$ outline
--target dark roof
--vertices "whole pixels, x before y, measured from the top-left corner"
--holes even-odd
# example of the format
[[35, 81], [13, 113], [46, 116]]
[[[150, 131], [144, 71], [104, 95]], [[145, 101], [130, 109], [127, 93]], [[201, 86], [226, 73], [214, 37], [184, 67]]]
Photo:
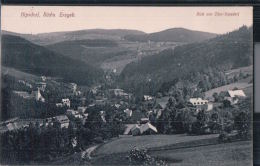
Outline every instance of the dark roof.
[[141, 120], [141, 118], [147, 118], [145, 114], [141, 111], [140, 110], [136, 110], [132, 112], [132, 115], [130, 119], [132, 120], [130, 121], [136, 122]]

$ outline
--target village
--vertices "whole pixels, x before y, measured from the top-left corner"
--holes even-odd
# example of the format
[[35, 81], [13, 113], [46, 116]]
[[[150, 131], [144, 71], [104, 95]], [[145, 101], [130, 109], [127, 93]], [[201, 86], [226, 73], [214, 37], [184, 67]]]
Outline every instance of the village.
[[[48, 78], [42, 75], [39, 82], [30, 83], [25, 80], [18, 80], [17, 84], [20, 89], [27, 89], [27, 91], [12, 90], [12, 97], [23, 101], [19, 108], [26, 109], [30, 109], [33, 102], [52, 105], [58, 110], [64, 110], [63, 113], [52, 117], [46, 117], [45, 119], [37, 118], [25, 118], [13, 117], [7, 121], [1, 122], [0, 132], [3, 133], [9, 131], [13, 131], [29, 127], [32, 123], [41, 127], [54, 126], [58, 126], [61, 128], [68, 128], [71, 121], [79, 120], [83, 126], [88, 120], [89, 110], [97, 106], [102, 109], [95, 111], [97, 111], [103, 123], [107, 123], [106, 112], [102, 107], [108, 105], [114, 109], [114, 112], [124, 114], [124, 118], [120, 119], [124, 127], [123, 133], [118, 133], [118, 136], [132, 136], [152, 134], [157, 134], [158, 132], [156, 121], [159, 121], [165, 109], [169, 106], [169, 102], [172, 101], [172, 96], [161, 96], [163, 95], [156, 96], [144, 95], [141, 102], [137, 106], [133, 94], [125, 92], [123, 89], [115, 88], [117, 89], [105, 89], [100, 85], [91, 87], [83, 92], [77, 85], [76, 83], [71, 83], [65, 84], [62, 97], [55, 98], [56, 103], [45, 103], [47, 102], [44, 96], [47, 96], [46, 93], [52, 93], [48, 90], [48, 82], [53, 82], [52, 78]], [[227, 105], [233, 106], [248, 97], [242, 89], [235, 88], [226, 90], [218, 93], [212, 93], [206, 97], [192, 97], [185, 101], [185, 106], [180, 109], [181, 110], [189, 109], [196, 116], [201, 110], [207, 114], [208, 114], [217, 108], [222, 108]], [[215, 133], [205, 126], [205, 132], [210, 133]], [[111, 76], [106, 78], [111, 81]], [[221, 100], [216, 96], [222, 96]]]

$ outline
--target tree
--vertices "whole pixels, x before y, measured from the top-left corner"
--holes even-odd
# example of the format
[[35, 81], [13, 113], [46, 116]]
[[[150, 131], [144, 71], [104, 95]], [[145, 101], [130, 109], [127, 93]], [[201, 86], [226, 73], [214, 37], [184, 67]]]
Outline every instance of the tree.
[[170, 97], [168, 100], [167, 107], [170, 108], [174, 108], [176, 103], [176, 102], [175, 98]]
[[202, 111], [199, 111], [197, 115], [197, 118], [196, 123], [195, 121], [192, 125], [192, 132], [196, 134], [203, 134], [204, 132], [204, 128], [205, 126], [207, 121], [207, 117], [204, 110], [200, 110]]
[[231, 102], [228, 100], [224, 100], [223, 102], [223, 106], [226, 107], [231, 107]]
[[241, 138], [245, 139], [249, 137], [250, 121], [250, 117], [248, 113], [244, 112], [240, 112], [235, 118], [235, 127], [238, 131], [240, 138]]
[[218, 102], [219, 101], [219, 97], [218, 93], [214, 92], [212, 96], [213, 96], [215, 102]]

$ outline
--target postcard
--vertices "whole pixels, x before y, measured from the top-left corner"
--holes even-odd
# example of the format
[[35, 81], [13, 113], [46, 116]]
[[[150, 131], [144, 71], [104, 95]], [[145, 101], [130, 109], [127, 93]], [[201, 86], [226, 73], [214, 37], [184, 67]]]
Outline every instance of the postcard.
[[1, 10], [1, 91], [0, 153], [0, 165], [132, 165], [227, 166], [239, 166], [252, 165], [253, 151], [252, 129], [253, 93], [253, 8], [249, 6], [206, 6], [202, 7], [146, 6], [14, 6], [2, 5]]

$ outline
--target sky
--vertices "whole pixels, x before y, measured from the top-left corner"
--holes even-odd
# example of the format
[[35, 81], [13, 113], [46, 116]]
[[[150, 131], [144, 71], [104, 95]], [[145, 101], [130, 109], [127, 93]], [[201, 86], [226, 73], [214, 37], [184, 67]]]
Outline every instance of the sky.
[[[1, 6], [1, 29], [4, 30], [20, 33], [33, 34], [63, 31], [70, 31], [88, 29], [94, 29], [98, 28], [105, 29], [131, 29], [140, 30], [149, 33], [161, 31], [166, 29], [180, 27], [188, 29], [221, 34], [237, 29], [243, 25], [251, 26], [253, 20], [252, 7], [170, 7], [139, 7], [135, 6], [129, 7], [119, 7], [85, 6], [81, 7], [73, 6]], [[74, 17], [60, 17], [60, 13], [73, 14]], [[53, 13], [56, 17], [44, 17], [44, 12]], [[36, 15], [29, 17], [25, 17], [25, 13], [29, 14], [33, 13]], [[37, 13], [40, 17], [36, 17]]]

